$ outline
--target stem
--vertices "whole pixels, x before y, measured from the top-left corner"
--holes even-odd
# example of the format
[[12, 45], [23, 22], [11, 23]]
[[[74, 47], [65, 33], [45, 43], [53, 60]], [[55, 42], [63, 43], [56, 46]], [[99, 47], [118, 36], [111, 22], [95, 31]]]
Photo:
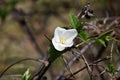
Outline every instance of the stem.
[[[35, 79], [35, 80], [41, 80], [44, 74], [45, 74], [47, 70], [49, 69], [50, 66], [51, 66], [51, 62], [47, 66], [44, 63], [43, 66], [41, 68], [34, 76], [32, 76], [32, 78], [30, 80], [34, 80], [34, 79], [37, 76], [37, 79]], [[37, 75], [38, 75], [38, 76]]]
[[90, 80], [92, 80], [92, 71], [86, 59], [83, 54], [81, 55], [83, 60], [85, 63], [87, 67], [87, 70], [89, 74], [90, 78]]
[[23, 59], [16, 62], [10, 65], [5, 69], [1, 72], [0, 77], [1, 78], [7, 70], [14, 66], [15, 65], [19, 63], [24, 61], [31, 60], [39, 62], [39, 59], [27, 58], [25, 59]]
[[[102, 59], [100, 59], [91, 64], [89, 64], [89, 66], [93, 66], [99, 63], [100, 62], [105, 61], [111, 59], [111, 58], [112, 57], [108, 56]], [[70, 79], [72, 76], [77, 74], [83, 70], [87, 68], [87, 66], [84, 66], [84, 67], [80, 69], [77, 71], [76, 70], [73, 74], [67, 75], [69, 76], [65, 79]]]

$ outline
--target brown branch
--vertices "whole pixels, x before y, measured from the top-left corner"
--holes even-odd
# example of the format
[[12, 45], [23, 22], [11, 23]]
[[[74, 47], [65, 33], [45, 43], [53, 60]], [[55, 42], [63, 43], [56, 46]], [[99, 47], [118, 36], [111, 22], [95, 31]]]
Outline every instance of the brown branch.
[[87, 70], [90, 77], [90, 80], [92, 80], [92, 71], [86, 59], [83, 54], [81, 56], [87, 67]]
[[[81, 56], [81, 54], [83, 54], [89, 47], [91, 45], [95, 42], [93, 41], [92, 41], [87, 44], [89, 45], [84, 46], [80, 51], [79, 53], [81, 53], [77, 55], [74, 55], [68, 63], [66, 67], [68, 67], [72, 66], [72, 65], [74, 62], [75, 61]], [[60, 74], [56, 77], [56, 80], [61, 80], [61, 79], [66, 71], [66, 68], [64, 68]]]
[[36, 39], [33, 33], [30, 28], [31, 27], [28, 23], [26, 15], [28, 14], [25, 14], [22, 10], [18, 11], [19, 10], [14, 9], [13, 14], [14, 15], [12, 15], [15, 20], [18, 21], [22, 28], [27, 34], [28, 35], [31, 42], [32, 43], [33, 43], [36, 50], [41, 56], [43, 56], [43, 52], [39, 45], [38, 44]]
[[[71, 73], [69, 74], [74, 74], [73, 73], [71, 69], [69, 66], [65, 68]], [[64, 57], [62, 54], [62, 56], [63, 60], [66, 66], [67, 66], [67, 61]], [[73, 75], [73, 78], [75, 79], [77, 78]]]
[[101, 66], [97, 65], [95, 67], [98, 72], [101, 79], [104, 80], [105, 80], [105, 76], [102, 74], [100, 74], [105, 72], [105, 70], [106, 69], [102, 66], [103, 67], [104, 70], [101, 70], [100, 68]]
[[[96, 61], [91, 64], [89, 64], [89, 66], [93, 66], [99, 63], [100, 62], [105, 61], [111, 59], [111, 58], [112, 57], [108, 56], [102, 59], [100, 59]], [[79, 69], [79, 70], [74, 72], [73, 75], [75, 75], [87, 68], [87, 66], [82, 67], [84, 68]], [[71, 73], [69, 76], [68, 74], [68, 78], [67, 76], [66, 79], [70, 79], [72, 77]]]
[[120, 17], [116, 17], [118, 18], [115, 18], [115, 20], [113, 20], [110, 24], [106, 26], [106, 30], [111, 29], [113, 27], [114, 29], [114, 26], [119, 24], [120, 22]]

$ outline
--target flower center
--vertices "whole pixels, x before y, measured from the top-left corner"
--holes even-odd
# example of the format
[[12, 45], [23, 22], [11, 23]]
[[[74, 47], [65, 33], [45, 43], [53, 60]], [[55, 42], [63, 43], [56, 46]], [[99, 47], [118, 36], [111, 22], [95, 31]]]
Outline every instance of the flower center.
[[60, 41], [61, 44], [65, 44], [66, 42], [66, 38], [65, 37], [61, 37], [60, 40]]

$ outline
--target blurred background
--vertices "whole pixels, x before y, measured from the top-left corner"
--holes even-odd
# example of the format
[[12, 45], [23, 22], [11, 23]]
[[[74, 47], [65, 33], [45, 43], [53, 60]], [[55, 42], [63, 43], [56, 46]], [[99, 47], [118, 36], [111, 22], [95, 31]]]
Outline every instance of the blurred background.
[[[45, 36], [45, 34], [49, 38], [51, 39], [53, 35], [54, 29], [59, 26], [65, 26], [69, 24], [69, 13], [71, 12], [75, 14], [76, 14], [84, 7], [86, 3], [90, 2], [91, 8], [93, 9], [95, 18], [99, 18], [108, 17], [106, 16], [112, 17], [119, 16], [120, 14], [120, 5], [119, 7], [120, 0], [0, 0], [0, 72], [12, 63], [21, 59], [28, 58], [43, 58], [48, 51], [50, 42], [49, 41]], [[26, 68], [30, 68], [31, 72], [35, 72], [39, 67], [40, 65], [41, 64], [33, 61], [25, 61], [14, 66], [5, 73], [5, 75], [18, 74], [22, 74], [28, 69]], [[55, 67], [55, 71], [52, 67], [50, 71], [54, 70], [53, 72], [53, 76], [62, 68], [62, 64], [57, 64], [57, 67], [56, 65], [52, 65]]]

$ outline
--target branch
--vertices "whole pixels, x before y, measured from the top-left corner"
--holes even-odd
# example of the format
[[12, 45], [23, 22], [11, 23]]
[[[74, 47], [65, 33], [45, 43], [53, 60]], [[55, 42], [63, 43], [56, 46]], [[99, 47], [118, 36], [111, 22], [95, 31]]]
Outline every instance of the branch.
[[87, 67], [87, 70], [89, 74], [91, 80], [92, 80], [92, 71], [87, 61], [84, 56], [85, 55], [81, 55], [83, 60], [85, 63]]
[[30, 40], [34, 45], [35, 48], [40, 55], [43, 56], [43, 52], [39, 45], [38, 44], [36, 39], [34, 35], [33, 34], [33, 33], [30, 28], [31, 27], [28, 23], [27, 18], [25, 16], [26, 14], [22, 11], [14, 10], [13, 13], [13, 18], [18, 21], [22, 28], [27, 34], [29, 36]]
[[[102, 59], [100, 59], [96, 61], [91, 64], [89, 64], [89, 66], [93, 66], [99, 63], [100, 62], [105, 61], [111, 59], [111, 56], [108, 56]], [[66, 79], [70, 79], [72, 76], [72, 75], [76, 75], [77, 74], [83, 70], [87, 68], [87, 66], [84, 66], [84, 67], [75, 72], [71, 75], [71, 74], [69, 75], [68, 76]]]
[[90, 45], [91, 45], [96, 42], [92, 41], [88, 43], [89, 44], [85, 46], [80, 50], [79, 54], [80, 52], [80, 54], [73, 56], [70, 61], [69, 61], [67, 65], [62, 71], [60, 74], [60, 75], [57, 76], [56, 80], [61, 80], [61, 79], [66, 71], [67, 71], [66, 67], [70, 67], [73, 63], [75, 61], [88, 49]]
[[[68, 73], [69, 71], [72, 75], [73, 73], [70, 67], [69, 66], [65, 68], [68, 70]], [[67, 66], [67, 61], [64, 57], [62, 54], [62, 56], [63, 60], [66, 66]], [[76, 78], [73, 74], [73, 78], [76, 79]]]
[[30, 60], [38, 62], [42, 62], [42, 63], [44, 62], [38, 59], [29, 58], [25, 58], [25, 59], [20, 60], [13, 63], [3, 70], [0, 74], [0, 78], [3, 76], [6, 71], [15, 65], [21, 62], [25, 61]]

